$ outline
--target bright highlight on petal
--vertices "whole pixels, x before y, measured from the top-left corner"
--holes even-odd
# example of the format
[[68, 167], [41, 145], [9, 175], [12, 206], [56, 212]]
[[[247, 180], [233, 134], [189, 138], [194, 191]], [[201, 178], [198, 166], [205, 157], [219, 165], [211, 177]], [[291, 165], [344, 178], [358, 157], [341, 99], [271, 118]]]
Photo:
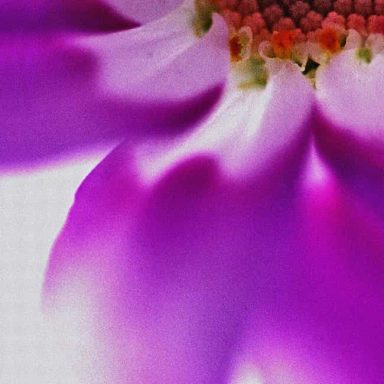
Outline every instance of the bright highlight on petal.
[[[93, 353], [93, 343], [86, 343], [74, 354], [75, 366], [83, 369], [83, 382], [92, 383], [93, 375], [105, 382], [124, 383], [131, 381], [145, 384], [166, 383], [226, 384], [233, 350], [249, 309], [248, 304], [259, 298], [259, 286], [277, 255], [266, 252], [272, 242], [275, 250], [276, 232], [272, 235], [269, 230], [275, 227], [282, 212], [269, 203], [274, 197], [267, 193], [264, 200], [254, 199], [255, 190], [261, 186], [255, 181], [246, 186], [242, 183], [226, 179], [210, 158], [196, 156], [172, 170], [156, 184], [144, 187], [138, 178], [138, 173], [131, 162], [127, 146], [121, 146], [100, 164], [81, 186], [64, 230], [54, 249], [48, 270], [45, 290], [46, 308], [62, 325], [68, 321], [63, 307], [68, 313], [77, 312], [89, 299], [91, 306], [84, 306], [84, 318], [78, 323], [78, 329], [88, 322], [90, 330], [100, 349]], [[92, 369], [94, 360], [97, 364], [96, 372]]]
[[349, 49], [332, 58], [329, 64], [319, 68], [316, 83], [318, 100], [320, 109], [324, 116], [339, 129], [368, 144], [384, 143], [383, 134], [384, 109], [382, 107], [382, 101], [384, 97], [384, 55], [380, 53], [375, 54], [368, 48], [362, 49]]
[[233, 378], [229, 384], [264, 384], [265, 382], [260, 375], [255, 367], [250, 364], [245, 364], [244, 362], [239, 364], [233, 376]]
[[183, 0], [103, 0], [108, 4], [114, 9], [118, 11], [122, 15], [126, 16], [128, 19], [136, 21], [143, 24], [160, 18], [164, 16], [172, 11], [177, 7], [183, 3]]
[[125, 18], [120, 14], [117, 13], [115, 8], [111, 8], [105, 0], [25, 0], [11, 1], [13, 0], [0, 0], [0, 33], [28, 34], [35, 33], [45, 35], [55, 32], [75, 32], [86, 31], [100, 32], [113, 31], [127, 29], [137, 26], [137, 22], [131, 18]]
[[[227, 90], [223, 101], [213, 114], [193, 132], [171, 142], [146, 143], [138, 147], [136, 151], [136, 159], [140, 172], [141, 177], [147, 182], [152, 182], [157, 179], [170, 168], [195, 155], [208, 155], [216, 157], [225, 174], [231, 178], [241, 178], [262, 172], [281, 155], [297, 144], [297, 140], [301, 138], [306, 131], [305, 123], [309, 119], [313, 101], [313, 92], [306, 80], [302, 77], [298, 67], [292, 64], [283, 62], [278, 64], [274, 63], [276, 67], [268, 82], [266, 88], [242, 90], [235, 86]], [[292, 110], [297, 110], [295, 117], [288, 120], [284, 117]], [[295, 89], [299, 97], [294, 99], [291, 94], [290, 89]]]
[[[310, 129], [344, 132], [366, 143], [384, 145], [382, 132], [384, 88], [384, 39], [373, 33], [384, 33], [384, 8], [378, 0], [282, 0], [222, 0], [150, 1], [106, 0], [106, 5], [143, 25], [122, 32], [59, 36], [18, 46], [13, 38], [2, 43], [2, 60], [2, 121], [5, 128], [0, 148], [6, 161], [17, 151], [20, 159], [33, 159], [37, 152], [28, 153], [29, 143], [38, 136], [39, 154], [87, 141], [99, 141], [106, 126], [116, 139], [128, 127], [127, 139], [91, 172], [79, 189], [65, 226], [51, 253], [44, 289], [44, 309], [50, 322], [74, 338], [70, 351], [76, 379], [85, 384], [287, 384], [339, 384], [382, 383], [383, 317], [382, 255], [384, 248], [382, 219], [346, 192], [316, 144], [305, 157]], [[147, 138], [147, 132], [185, 127], [194, 124], [195, 128], [176, 137]], [[251, 365], [237, 358], [246, 355]], [[140, 143], [131, 139], [141, 134]], [[24, 136], [23, 125], [30, 129]]]
[[220, 18], [215, 18], [212, 28], [204, 37], [198, 38], [194, 33], [192, 23], [193, 14], [190, 6], [185, 4], [166, 17], [137, 29], [113, 34], [96, 36], [79, 40], [79, 46], [88, 49], [97, 56], [99, 71], [99, 85], [107, 93], [120, 99], [129, 98], [142, 102], [173, 102], [193, 98], [225, 83], [228, 70], [229, 60], [227, 48], [226, 26]]

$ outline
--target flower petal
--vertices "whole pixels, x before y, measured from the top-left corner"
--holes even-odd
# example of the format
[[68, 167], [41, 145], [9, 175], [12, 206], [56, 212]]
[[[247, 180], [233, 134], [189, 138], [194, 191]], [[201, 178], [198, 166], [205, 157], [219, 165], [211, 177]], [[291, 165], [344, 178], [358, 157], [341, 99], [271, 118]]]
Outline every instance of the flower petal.
[[384, 113], [381, 100], [384, 96], [384, 83], [383, 79], [384, 53], [375, 53], [370, 63], [358, 59], [356, 50], [350, 49], [333, 58], [328, 66], [319, 70], [317, 82], [319, 105], [319, 112], [317, 120], [316, 138], [319, 149], [333, 167], [336, 174], [345, 185], [357, 196], [363, 201], [367, 209], [377, 212], [384, 218], [384, 202], [382, 198], [384, 191], [384, 178], [383, 174], [384, 158], [384, 141], [383, 137], [384, 127]]
[[145, 1], [139, 0], [105, 0], [111, 7], [116, 10], [122, 15], [130, 19], [142, 24], [158, 19], [164, 16], [176, 8], [183, 3], [183, 0], [149, 0]]
[[318, 68], [316, 83], [319, 108], [324, 118], [323, 122], [324, 127], [318, 131], [320, 136], [333, 135], [328, 141], [336, 140], [337, 151], [352, 152], [354, 156], [358, 150], [360, 157], [384, 164], [383, 155], [384, 141], [383, 137], [384, 125], [384, 111], [382, 107], [382, 100], [384, 96], [384, 53], [374, 54], [370, 63], [358, 58], [358, 50], [350, 49], [335, 56], [328, 65]]
[[137, 25], [137, 23], [116, 13], [108, 4], [101, 0], [33, 0], [35, 1], [23, 0], [16, 1], [8, 0], [0, 0], [0, 31], [3, 31], [24, 33], [28, 31], [42, 32], [62, 30], [97, 30], [101, 31], [126, 29]]
[[153, 102], [168, 101], [175, 103], [201, 95], [223, 86], [228, 75], [229, 67], [229, 53], [227, 45], [227, 26], [221, 17], [215, 15], [213, 24], [209, 32], [201, 38], [197, 37], [194, 32], [189, 7], [183, 6], [164, 18], [139, 28], [128, 31], [107, 35], [93, 36], [79, 40], [79, 45], [83, 48], [87, 49], [97, 57], [100, 87], [104, 88], [106, 93], [122, 99], [129, 98], [145, 103]]
[[[224, 173], [231, 178], [241, 179], [252, 174], [260, 174], [271, 168], [277, 162], [284, 161], [288, 153], [299, 151], [298, 146], [309, 133], [308, 124], [311, 114], [313, 102], [313, 91], [298, 69], [296, 65], [285, 63], [274, 63], [275, 67], [270, 76], [266, 88], [262, 89], [254, 88], [242, 89], [235, 85], [227, 90], [222, 102], [208, 120], [201, 123], [199, 127], [192, 132], [187, 132], [183, 137], [179, 137], [165, 143], [160, 140], [153, 142], [148, 141], [137, 148], [136, 154], [138, 166], [141, 170], [141, 175], [144, 181], [152, 181], [176, 163], [181, 162], [194, 154], [208, 154], [217, 158]], [[296, 97], [292, 99], [292, 89], [295, 89]], [[290, 114], [292, 110], [298, 111], [294, 115]], [[301, 147], [302, 155], [305, 151]]]
[[274, 190], [262, 191], [259, 180], [236, 183], [227, 179], [218, 168], [215, 159], [203, 155], [195, 156], [176, 166], [151, 186], [140, 183], [137, 169], [130, 169], [131, 155], [123, 145], [106, 159], [86, 180], [79, 190], [67, 223], [53, 251], [47, 275], [45, 291], [45, 304], [51, 323], [62, 324], [61, 331], [72, 329], [81, 347], [75, 347], [72, 354], [81, 383], [93, 383], [93, 377], [112, 384], [134, 382], [145, 384], [162, 383], [196, 383], [213, 384], [226, 383], [232, 355], [239, 335], [250, 308], [259, 300], [258, 285], [263, 281], [271, 282], [275, 266], [284, 269], [285, 262], [279, 259], [276, 243], [279, 236], [284, 236], [288, 223], [287, 193], [280, 195]]
[[2, 166], [39, 160], [48, 156], [75, 150], [85, 145], [102, 143], [118, 139], [128, 131], [123, 122], [109, 111], [112, 106], [105, 103], [92, 84], [94, 65], [90, 57], [82, 52], [71, 49], [61, 41], [47, 38], [19, 38], [7, 35], [3, 37], [0, 43], [0, 62], [1, 74], [0, 83], [1, 123], [0, 162]]
[[383, 275], [384, 227], [380, 221], [344, 190], [330, 174], [305, 189], [300, 200], [301, 212], [291, 234], [297, 239], [291, 239], [289, 246], [281, 250], [280, 258], [291, 260], [291, 269], [286, 281], [280, 279], [279, 288], [273, 298], [269, 295], [264, 307], [255, 312], [249, 331], [244, 337], [245, 347], [240, 361], [248, 360], [253, 364], [254, 374], [263, 382], [274, 384], [292, 383], [299, 384], [358, 384], [364, 382], [380, 384], [384, 376], [384, 368], [382, 363], [384, 335]]
[[158, 132], [166, 133], [191, 124], [209, 110], [220, 92], [216, 89], [186, 101], [181, 99], [177, 104], [160, 100], [155, 104], [151, 101], [144, 104], [136, 97], [129, 100], [116, 100], [101, 91], [98, 86], [95, 60], [85, 51], [73, 46], [71, 39], [32, 37], [27, 38], [11, 35], [2, 35], [0, 42], [0, 101], [1, 105], [0, 116], [1, 121], [0, 166], [24, 164], [42, 160], [50, 156], [76, 151], [82, 148], [128, 138], [132, 139], [136, 137]]

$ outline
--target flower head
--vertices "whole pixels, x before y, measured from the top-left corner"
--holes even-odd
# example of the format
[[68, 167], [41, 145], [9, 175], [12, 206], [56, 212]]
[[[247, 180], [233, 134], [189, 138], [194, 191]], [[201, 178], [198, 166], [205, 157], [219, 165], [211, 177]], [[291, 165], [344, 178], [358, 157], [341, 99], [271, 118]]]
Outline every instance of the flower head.
[[[384, 376], [381, 356], [384, 337], [382, 295], [383, 214], [382, 137], [383, 56], [383, 4], [378, 0], [297, 1], [207, 0], [127, 2], [110, 0], [107, 5], [89, 1], [89, 9], [101, 9], [102, 18], [82, 29], [58, 17], [63, 12], [47, 12], [43, 3], [31, 8], [39, 15], [49, 15], [44, 33], [22, 12], [27, 24], [35, 33], [27, 36], [11, 35], [1, 45], [10, 55], [1, 57], [7, 76], [2, 77], [4, 136], [0, 158], [7, 162], [24, 161], [106, 139], [126, 138], [87, 178], [80, 187], [67, 222], [52, 251], [44, 289], [44, 303], [49, 319], [81, 339], [72, 352], [76, 371], [81, 383], [183, 383], [216, 384], [238, 382], [245, 362], [253, 377], [266, 383], [381, 383]], [[79, 2], [67, 1], [61, 9], [83, 16]], [[10, 4], [8, 13], [19, 8]]]

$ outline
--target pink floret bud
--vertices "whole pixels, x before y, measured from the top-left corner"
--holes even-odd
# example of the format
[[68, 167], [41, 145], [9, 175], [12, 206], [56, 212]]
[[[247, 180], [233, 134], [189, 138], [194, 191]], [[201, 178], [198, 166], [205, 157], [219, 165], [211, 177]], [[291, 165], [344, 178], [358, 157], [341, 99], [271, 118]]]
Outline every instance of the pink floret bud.
[[265, 29], [266, 25], [266, 24], [262, 15], [258, 12], [255, 13], [249, 16], [246, 16], [243, 20], [243, 25], [245, 26], [249, 26], [254, 34], [257, 34], [261, 32], [261, 30]]
[[244, 0], [242, 1], [241, 1], [237, 8], [238, 12], [245, 16], [248, 15], [250, 15], [258, 11], [259, 10], [259, 6], [256, 0]]
[[222, 11], [221, 14], [228, 25], [230, 25], [235, 28], [238, 29], [242, 26], [242, 17], [238, 12], [232, 11], [228, 9], [226, 9]]
[[369, 33], [377, 33], [384, 34], [384, 16], [382, 15], [373, 15], [368, 18], [367, 27], [367, 29]]
[[358, 32], [362, 34], [365, 34], [366, 32], [366, 21], [364, 17], [360, 15], [356, 14], [352, 14], [348, 16], [347, 21], [347, 28], [356, 30]]
[[339, 27], [343, 29], [346, 27], [346, 20], [344, 16], [336, 13], [337, 12], [330, 12], [323, 21], [322, 24], [322, 28], [330, 28]]
[[374, 13], [377, 15], [384, 15], [384, 0], [375, 0], [374, 3]]
[[328, 13], [332, 8], [332, 1], [330, 0], [314, 0], [313, 2], [313, 6], [314, 10], [324, 15]]
[[300, 20], [300, 26], [303, 32], [306, 33], [310, 31], [313, 31], [320, 28], [322, 23], [323, 17], [322, 15], [314, 11], [310, 11], [305, 17]]
[[267, 24], [271, 26], [283, 17], [284, 13], [282, 9], [279, 5], [275, 4], [266, 8], [263, 13], [263, 16], [267, 23]]
[[353, 5], [352, 0], [336, 0], [334, 4], [334, 11], [338, 13], [339, 14], [347, 16], [351, 13], [353, 9]]
[[302, 18], [307, 14], [310, 10], [311, 9], [309, 4], [304, 2], [304, 1], [299, 0], [292, 4], [289, 8], [289, 12], [293, 20], [299, 21]]
[[372, 14], [372, 1], [370, 0], [355, 0], [354, 3], [354, 11], [358, 14], [362, 15], [363, 16], [367, 16], [371, 14]]
[[287, 17], [283, 17], [273, 25], [273, 30], [275, 31], [292, 30], [296, 29], [296, 26], [294, 22], [291, 18]]

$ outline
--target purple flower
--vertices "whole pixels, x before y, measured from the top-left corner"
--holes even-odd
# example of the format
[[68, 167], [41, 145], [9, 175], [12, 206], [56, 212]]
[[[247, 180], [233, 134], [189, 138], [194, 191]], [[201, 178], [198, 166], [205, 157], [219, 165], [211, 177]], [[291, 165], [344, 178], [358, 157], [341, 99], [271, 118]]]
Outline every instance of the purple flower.
[[5, 1], [2, 67], [2, 139], [0, 158], [4, 164], [18, 164], [109, 140], [126, 139], [82, 182], [64, 228], [51, 254], [44, 292], [44, 304], [51, 323], [74, 332], [77, 339], [72, 362], [80, 383], [299, 383], [382, 383], [384, 377], [383, 262], [384, 247], [381, 112], [383, 57], [382, 19], [379, 2], [355, 1], [353, 12], [346, 2], [279, 2], [214, 0], [206, 1], [111, 1], [102, 4], [92, 0], [83, 5], [75, 1], [18, 5]]

